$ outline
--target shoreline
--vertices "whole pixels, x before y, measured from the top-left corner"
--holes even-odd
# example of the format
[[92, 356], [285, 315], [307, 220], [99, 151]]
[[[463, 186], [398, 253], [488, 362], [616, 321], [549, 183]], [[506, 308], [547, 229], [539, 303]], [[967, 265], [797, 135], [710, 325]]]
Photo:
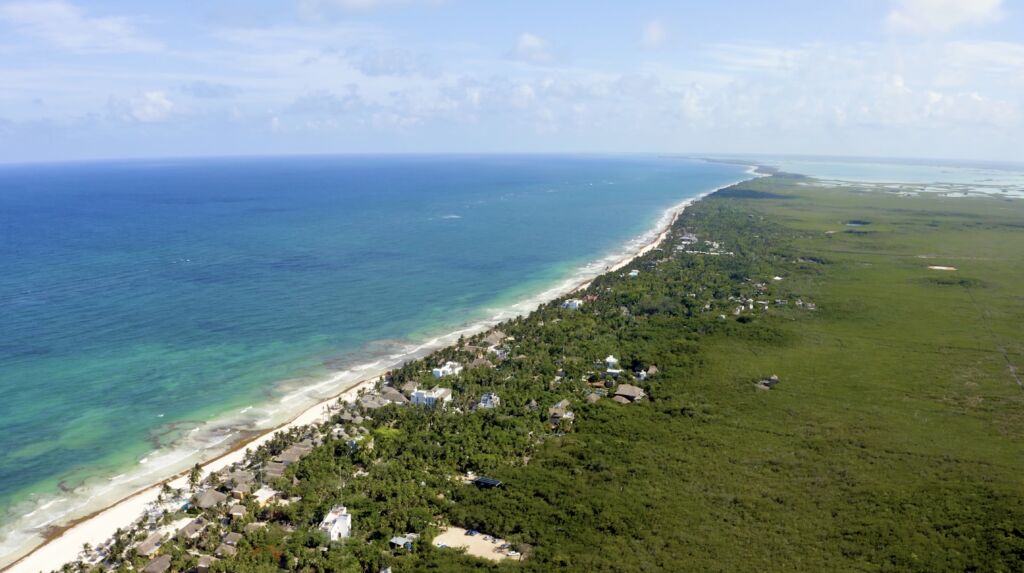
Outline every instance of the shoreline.
[[[582, 267], [576, 274], [488, 319], [476, 321], [417, 345], [395, 364], [380, 366], [381, 359], [361, 369], [357, 366], [344, 371], [360, 370], [360, 378], [325, 398], [316, 399], [313, 404], [272, 428], [241, 432], [249, 435], [237, 440], [226, 450], [199, 462], [205, 475], [242, 460], [247, 449], [257, 447], [273, 438], [277, 433], [325, 420], [330, 406], [341, 400], [353, 402], [361, 391], [373, 387], [383, 374], [400, 364], [421, 358], [437, 350], [450, 346], [461, 336], [470, 336], [490, 329], [500, 322], [530, 313], [541, 305], [587, 288], [595, 278], [609, 272], [618, 271], [662, 244], [685, 209], [698, 201], [723, 189], [766, 174], [758, 172], [758, 165], [748, 164], [747, 177], [728, 183], [686, 199], [666, 209], [651, 229], [625, 243], [624, 251], [610, 254]], [[83, 543], [98, 546], [111, 537], [115, 531], [137, 520], [156, 499], [164, 483], [175, 489], [187, 489], [188, 466], [148, 486], [141, 487], [94, 511], [59, 526], [51, 526], [42, 534], [40, 543], [11, 553], [12, 561], [0, 568], [2, 572], [32, 573], [56, 570], [79, 555]], [[321, 382], [318, 386], [339, 382], [344, 376], [340, 374]]]

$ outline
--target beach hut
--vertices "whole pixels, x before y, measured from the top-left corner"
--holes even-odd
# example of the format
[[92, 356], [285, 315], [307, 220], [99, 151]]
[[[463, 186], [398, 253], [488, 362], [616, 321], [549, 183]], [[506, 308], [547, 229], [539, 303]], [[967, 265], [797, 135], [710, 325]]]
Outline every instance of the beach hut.
[[178, 532], [178, 539], [183, 541], [188, 540], [196, 539], [206, 526], [206, 522], [201, 518], [197, 518], [190, 522]]
[[401, 386], [401, 391], [406, 397], [410, 397], [418, 388], [418, 383], [414, 381], [410, 381], [405, 383]]
[[195, 497], [195, 505], [201, 509], [209, 509], [225, 501], [228, 496], [213, 489], [209, 489]]
[[630, 402], [639, 401], [645, 397], [645, 392], [640, 387], [629, 384], [619, 384], [615, 391], [615, 397], [621, 397]]
[[143, 573], [164, 573], [169, 570], [171, 564], [172, 558], [170, 555], [162, 555], [155, 558], [148, 563], [143, 570]]
[[154, 532], [145, 539], [136, 549], [137, 554], [143, 557], [148, 557], [156, 553], [164, 536], [162, 532]]
[[204, 555], [200, 557], [198, 563], [196, 567], [196, 573], [208, 573], [211, 565], [215, 560], [212, 556]]
[[243, 518], [247, 512], [246, 506], [239, 504], [231, 506], [228, 512], [229, 516], [234, 520]]

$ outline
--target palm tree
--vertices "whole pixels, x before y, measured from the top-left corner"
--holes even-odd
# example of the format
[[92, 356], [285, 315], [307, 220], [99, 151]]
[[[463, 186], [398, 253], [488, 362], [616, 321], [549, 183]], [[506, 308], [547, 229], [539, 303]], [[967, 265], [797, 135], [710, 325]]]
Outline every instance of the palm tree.
[[198, 462], [191, 469], [189, 475], [189, 483], [192, 490], [196, 489], [200, 482], [202, 477], [202, 469]]

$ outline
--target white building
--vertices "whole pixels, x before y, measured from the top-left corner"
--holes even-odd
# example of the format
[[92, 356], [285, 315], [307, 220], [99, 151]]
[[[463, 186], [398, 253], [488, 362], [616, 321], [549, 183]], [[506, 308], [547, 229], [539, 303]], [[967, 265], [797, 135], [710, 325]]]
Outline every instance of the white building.
[[451, 375], [457, 375], [463, 370], [463, 366], [456, 362], [449, 361], [442, 366], [433, 369], [433, 376], [436, 378], [440, 378]]
[[561, 304], [562, 308], [573, 310], [577, 310], [583, 306], [584, 301], [577, 299], [568, 299]]
[[491, 409], [496, 408], [500, 405], [501, 401], [499, 396], [493, 393], [487, 393], [480, 397], [478, 405], [479, 408], [487, 409]]
[[640, 271], [635, 269], [633, 270], [631, 270], [629, 274], [629, 277], [634, 278], [638, 277], [640, 273]]
[[430, 407], [436, 407], [439, 403], [443, 406], [452, 401], [452, 393], [450, 388], [435, 387], [429, 390], [419, 389], [411, 395], [412, 404], [419, 405]]
[[619, 361], [613, 355], [609, 355], [605, 360], [606, 365], [607, 369], [617, 369]]
[[336, 506], [327, 514], [321, 523], [319, 529], [329, 535], [331, 541], [337, 541], [337, 540], [350, 537], [351, 531], [352, 519], [345, 506]]

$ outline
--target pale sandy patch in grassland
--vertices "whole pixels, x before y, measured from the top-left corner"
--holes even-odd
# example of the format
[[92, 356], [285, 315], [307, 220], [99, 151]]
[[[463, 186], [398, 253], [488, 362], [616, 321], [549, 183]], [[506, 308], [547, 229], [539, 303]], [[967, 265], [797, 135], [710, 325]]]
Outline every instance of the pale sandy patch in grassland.
[[495, 561], [506, 559], [514, 559], [498, 548], [507, 542], [503, 539], [491, 537], [492, 541], [486, 540], [484, 534], [473, 536], [468, 536], [465, 529], [457, 527], [450, 527], [434, 538], [433, 543], [436, 546], [444, 545], [448, 547], [465, 549], [467, 554]]
[[930, 265], [932, 266], [927, 267], [932, 270], [951, 271], [957, 271], [956, 267], [946, 266]]

